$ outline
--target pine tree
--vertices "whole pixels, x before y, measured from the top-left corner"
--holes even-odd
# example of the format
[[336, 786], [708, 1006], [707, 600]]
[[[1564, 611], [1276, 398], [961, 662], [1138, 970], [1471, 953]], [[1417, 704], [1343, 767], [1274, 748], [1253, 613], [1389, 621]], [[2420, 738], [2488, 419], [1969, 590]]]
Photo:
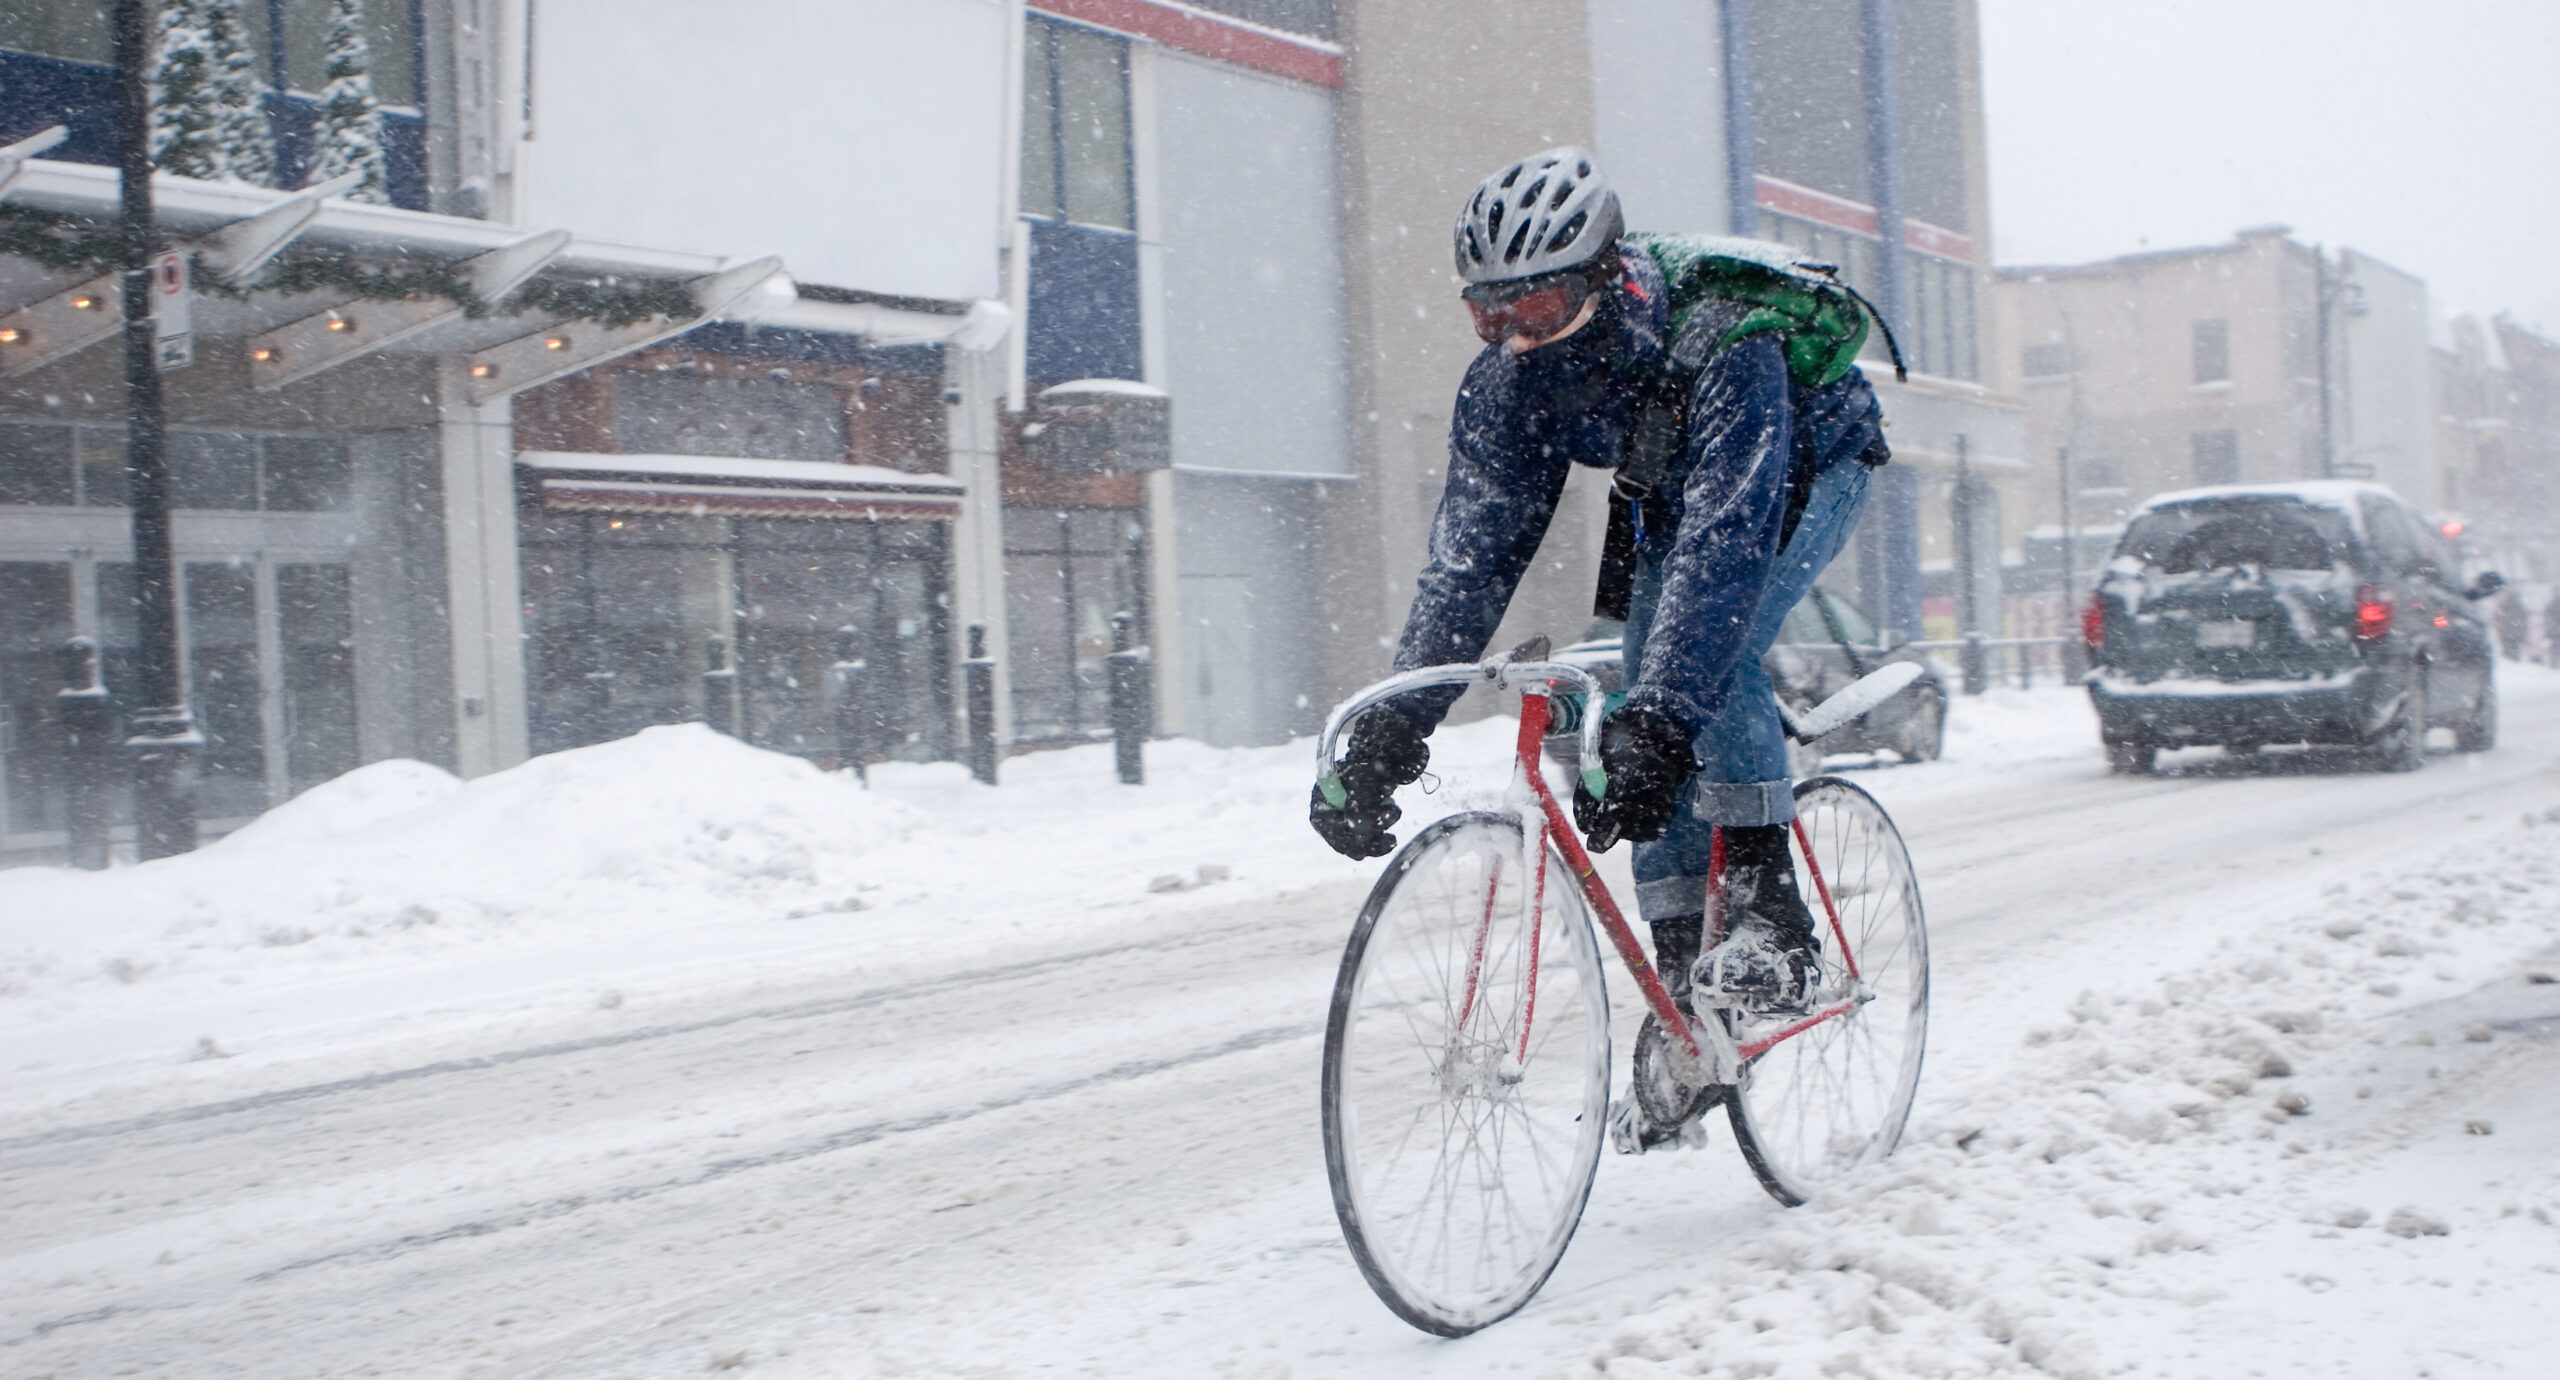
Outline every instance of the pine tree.
[[390, 200], [382, 117], [372, 88], [362, 0], [332, 0], [326, 43], [325, 87], [322, 94], [312, 170], [307, 181], [313, 184], [349, 171], [361, 172], [362, 180], [346, 195], [348, 199], [384, 203]]
[[209, 181], [242, 181], [265, 186], [272, 182], [275, 164], [272, 138], [238, 0], [163, 0], [154, 87], [153, 149], [156, 166], [175, 175]]

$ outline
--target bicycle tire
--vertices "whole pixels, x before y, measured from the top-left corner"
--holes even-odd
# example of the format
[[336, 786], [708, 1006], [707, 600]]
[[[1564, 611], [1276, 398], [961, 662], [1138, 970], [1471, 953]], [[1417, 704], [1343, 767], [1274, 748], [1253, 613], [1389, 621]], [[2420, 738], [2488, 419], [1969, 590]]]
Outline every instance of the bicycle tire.
[[[1888, 816], [1862, 788], [1836, 777], [1816, 777], [1796, 785], [1796, 806], [1859, 968], [1866, 999], [1855, 1011], [1800, 1032], [1748, 1061], [1725, 1106], [1739, 1147], [1764, 1189], [1784, 1205], [1798, 1206], [1827, 1184], [1891, 1154], [1907, 1122], [1925, 1052], [1928, 987], [1927, 938], [1919, 891], [1906, 848]], [[1797, 853], [1798, 883], [1823, 935], [1821, 986], [1826, 991], [1848, 991], [1850, 981], [1815, 882]]]
[[1328, 1178], [1346, 1242], [1374, 1293], [1406, 1323], [1440, 1336], [1463, 1336], [1519, 1311], [1551, 1275], [1579, 1223], [1603, 1144], [1608, 1110], [1609, 1034], [1604, 976], [1588, 910], [1560, 857], [1544, 849], [1544, 904], [1533, 936], [1526, 917], [1535, 869], [1517, 816], [1480, 812], [1445, 818], [1414, 836], [1374, 886], [1349, 939], [1333, 993], [1324, 1045], [1321, 1115]]

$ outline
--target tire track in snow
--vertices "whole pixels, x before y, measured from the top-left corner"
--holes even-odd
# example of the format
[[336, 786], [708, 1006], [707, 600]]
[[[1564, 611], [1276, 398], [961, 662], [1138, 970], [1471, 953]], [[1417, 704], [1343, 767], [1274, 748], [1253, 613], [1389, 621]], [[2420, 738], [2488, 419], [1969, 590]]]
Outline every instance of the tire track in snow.
[[1258, 922], [1244, 922], [994, 966], [968, 970], [832, 997], [746, 1010], [424, 1064], [110, 1120], [0, 1138], [0, 1152], [133, 1134], [427, 1079], [497, 1069], [513, 1065], [713, 1031], [760, 1021], [787, 1022], [841, 1015], [899, 1001], [919, 999], [979, 984], [1005, 982], [1134, 954], [1200, 947], [1261, 926]]
[[1320, 1034], [1321, 1021], [1245, 1032], [1208, 1048], [1165, 1058], [1128, 1061], [1084, 1076], [1041, 1085], [969, 1107], [872, 1122], [840, 1130], [803, 1144], [713, 1162], [694, 1174], [588, 1195], [573, 1195], [534, 1204], [514, 1212], [290, 1262], [248, 1277], [247, 1283], [263, 1283], [289, 1273], [328, 1264], [379, 1262], [454, 1240], [481, 1237], [574, 1214], [587, 1208], [639, 1201], [752, 1172], [868, 1145], [886, 1138], [961, 1123], [988, 1114], [1064, 1097], [1101, 1085], [1126, 1082]]

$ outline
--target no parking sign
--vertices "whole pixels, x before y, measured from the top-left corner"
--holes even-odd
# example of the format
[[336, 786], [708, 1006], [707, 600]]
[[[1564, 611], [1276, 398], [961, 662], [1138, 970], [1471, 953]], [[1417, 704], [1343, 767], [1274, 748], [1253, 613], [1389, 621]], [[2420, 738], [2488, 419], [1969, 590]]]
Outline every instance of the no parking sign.
[[181, 251], [169, 251], [154, 257], [149, 274], [158, 368], [163, 372], [188, 367], [194, 360], [191, 314], [191, 291], [188, 256]]

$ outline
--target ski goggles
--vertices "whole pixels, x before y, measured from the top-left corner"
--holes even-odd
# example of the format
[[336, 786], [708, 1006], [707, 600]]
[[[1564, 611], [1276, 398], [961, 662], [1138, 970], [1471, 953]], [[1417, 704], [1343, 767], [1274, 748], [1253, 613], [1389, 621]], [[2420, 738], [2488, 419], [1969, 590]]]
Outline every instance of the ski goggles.
[[1570, 326], [1594, 290], [1578, 275], [1561, 280], [1469, 286], [1463, 294], [1480, 339], [1495, 345], [1514, 337], [1541, 342]]

